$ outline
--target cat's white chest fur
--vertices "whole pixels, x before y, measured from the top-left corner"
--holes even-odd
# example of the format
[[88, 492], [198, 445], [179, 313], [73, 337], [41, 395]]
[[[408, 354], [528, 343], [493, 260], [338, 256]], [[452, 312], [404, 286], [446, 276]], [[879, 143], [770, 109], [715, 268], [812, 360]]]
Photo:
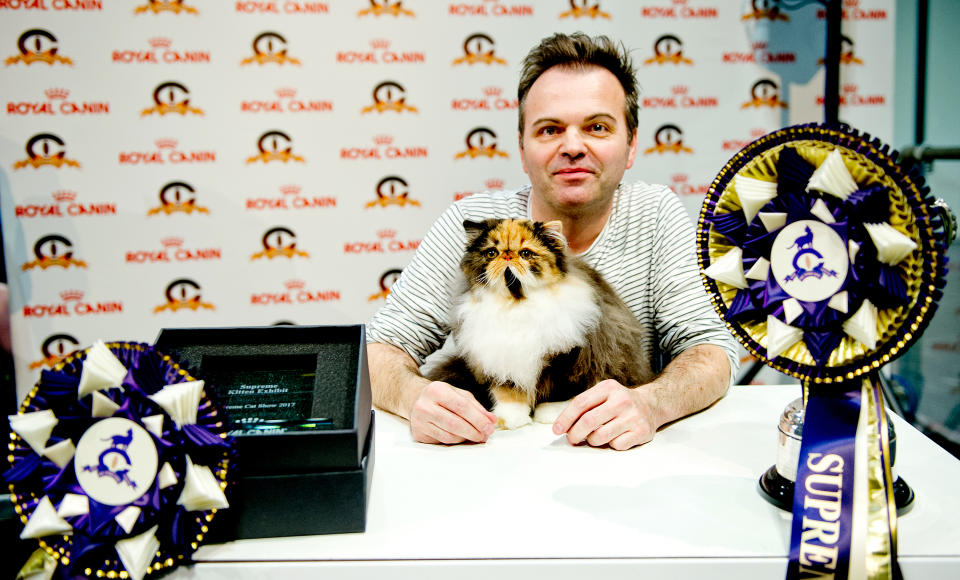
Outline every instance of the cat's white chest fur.
[[525, 292], [525, 299], [515, 301], [496, 296], [492, 292], [474, 291], [468, 292], [456, 307], [456, 316], [462, 322], [456, 340], [457, 346], [469, 362], [497, 381], [513, 383], [533, 395], [546, 356], [566, 352], [575, 347], [586, 345], [586, 333], [599, 323], [600, 312], [592, 287], [584, 281], [574, 277], [568, 277], [559, 283]]

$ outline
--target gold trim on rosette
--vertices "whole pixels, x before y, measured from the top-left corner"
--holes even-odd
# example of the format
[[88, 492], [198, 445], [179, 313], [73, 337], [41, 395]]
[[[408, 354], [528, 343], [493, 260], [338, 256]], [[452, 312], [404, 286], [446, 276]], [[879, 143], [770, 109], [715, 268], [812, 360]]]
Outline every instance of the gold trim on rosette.
[[862, 383], [862, 400], [865, 404], [866, 420], [865, 436], [866, 440], [866, 485], [867, 500], [866, 513], [865, 566], [867, 577], [871, 579], [881, 579], [892, 578], [893, 563], [896, 559], [897, 534], [896, 529], [897, 517], [895, 500], [893, 496], [890, 449], [886, 414], [878, 384], [870, 378], [865, 378]]
[[[837, 145], [807, 139], [786, 142], [771, 148], [753, 158], [729, 180], [716, 202], [715, 215], [746, 210], [737, 193], [737, 181], [746, 177], [745, 183], [754, 184], [753, 180], [775, 183], [778, 178], [777, 167], [780, 151], [785, 147], [791, 147], [806, 161], [819, 168], [835, 150], [859, 188], [879, 185], [888, 189], [890, 201], [890, 225], [895, 231], [914, 243], [917, 249], [911, 252], [896, 265], [905, 273], [902, 277], [907, 285], [908, 302], [896, 308], [879, 309], [877, 313], [877, 344], [883, 345], [905, 325], [912, 324], [911, 331], [919, 324], [907, 317], [915, 306], [922, 287], [922, 242], [907, 198], [892, 178], [869, 159], [857, 152]], [[744, 322], [739, 325], [750, 338], [763, 348], [765, 352], [757, 352], [748, 345], [743, 344], [752, 354], [779, 371], [795, 378], [804, 379], [805, 375], [777, 364], [765, 353], [768, 337], [766, 320]], [[840, 344], [830, 355], [825, 367], [836, 367], [850, 364], [871, 354], [873, 350], [845, 333]], [[843, 378], [811, 377], [815, 383], [829, 383], [857, 377], [876, 369], [894, 357], [910, 338], [909, 334], [905, 340], [891, 346], [882, 359], [849, 372]], [[707, 229], [709, 258], [711, 266], [735, 248], [726, 238], [701, 222], [701, 236]], [[777, 355], [803, 365], [815, 366], [815, 361], [802, 339]], [[738, 291], [737, 286], [712, 277], [724, 306], [729, 307]], [[731, 167], [739, 155], [728, 163], [721, 175]], [[922, 306], [921, 317], [925, 316], [930, 304]], [[874, 148], [876, 155], [887, 156]], [[716, 295], [710, 297], [716, 307]]]
[[[48, 497], [39, 495], [33, 491], [18, 493], [10, 483], [10, 499], [21, 522], [25, 526], [22, 537], [35, 536], [39, 546], [20, 571], [18, 578], [24, 578], [59, 565], [68, 566], [71, 561], [71, 550], [53, 546], [44, 539], [48, 532], [39, 535], [26, 528], [31, 521], [34, 528], [56, 526], [58, 518], [69, 528], [57, 529], [63, 539], [72, 534], [73, 528], [62, 518], [71, 515], [71, 510], [79, 509], [74, 500], [65, 500], [60, 509], [54, 509]], [[155, 544], [154, 527], [142, 535], [117, 542], [118, 556], [126, 569], [119, 572], [87, 569], [82, 572], [87, 576], [140, 580], [147, 574], [163, 571], [183, 562], [184, 554], [169, 554], [166, 559], [159, 559], [160, 552]], [[21, 427], [20, 431], [11, 428], [8, 463], [14, 463], [13, 449], [24, 443], [41, 456], [48, 447], [37, 450], [34, 445], [49, 438], [44, 421], [52, 417], [55, 425], [56, 418], [52, 410], [25, 412], [32, 404], [40, 389], [40, 383], [36, 382], [20, 404], [18, 415], [9, 416], [11, 423]], [[203, 467], [213, 480], [204, 474], [203, 490], [201, 494], [209, 504], [222, 504], [208, 511], [186, 512], [201, 527], [190, 546], [196, 550], [208, 531], [208, 526], [219, 508], [227, 507], [224, 491], [229, 481], [228, 474], [229, 458], [225, 458], [211, 468]], [[112, 352], [113, 347], [137, 351], [146, 350], [141, 343], [97, 340], [91, 347], [71, 353], [59, 361], [51, 370], [60, 371], [79, 360], [85, 363], [92, 360], [101, 370], [105, 360], [112, 359], [123, 366]], [[89, 391], [97, 395], [96, 391], [120, 385], [110, 385], [113, 379], [122, 380], [115, 367], [109, 372], [99, 374], [94, 381], [96, 388]], [[161, 356], [163, 363], [171, 366], [173, 371], [188, 382], [198, 382], [202, 390], [203, 381], [196, 379], [167, 354]], [[168, 463], [156, 473], [161, 489], [173, 484], [177, 479]], [[28, 517], [21, 505], [36, 501], [42, 514], [37, 515], [37, 507]], [[21, 425], [22, 417], [28, 417], [27, 422]], [[226, 433], [219, 433], [222, 440], [227, 437]], [[43, 503], [50, 504], [51, 513]], [[120, 550], [126, 550], [126, 556]]]

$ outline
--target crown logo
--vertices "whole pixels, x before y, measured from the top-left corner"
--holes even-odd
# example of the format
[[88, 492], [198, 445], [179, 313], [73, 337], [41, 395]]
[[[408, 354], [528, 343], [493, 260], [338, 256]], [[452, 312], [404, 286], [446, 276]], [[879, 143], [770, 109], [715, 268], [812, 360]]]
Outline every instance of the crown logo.
[[58, 202], [66, 202], [75, 200], [77, 196], [77, 192], [66, 190], [58, 190], [52, 194], [53, 199]]
[[671, 178], [674, 183], [680, 183], [687, 182], [689, 177], [685, 174], [675, 174], [671, 176]]
[[65, 99], [68, 97], [70, 90], [63, 88], [51, 88], [44, 91], [44, 94], [50, 99]]
[[389, 135], [376, 135], [373, 139], [376, 145], [388, 145], [393, 143], [393, 137]]
[[162, 138], [155, 141], [156, 146], [161, 149], [173, 149], [177, 144], [177, 140], [170, 138]]
[[171, 247], [180, 247], [183, 243], [183, 239], [178, 237], [171, 236], [171, 237], [162, 238], [161, 242], [163, 246], [168, 248]]
[[378, 237], [382, 239], [393, 238], [396, 236], [396, 230], [386, 228], [377, 231], [376, 233]]
[[155, 48], [169, 48], [172, 44], [172, 40], [168, 38], [162, 37], [154, 37], [149, 39], [148, 38], [148, 43]]
[[288, 289], [292, 290], [297, 289], [302, 289], [306, 286], [305, 281], [297, 279], [292, 279], [284, 282], [284, 286]]
[[483, 88], [483, 93], [488, 96], [493, 97], [500, 96], [502, 93], [502, 87], [491, 86]]
[[84, 291], [70, 289], [60, 292], [60, 297], [65, 301], [78, 301], [82, 299], [84, 295]]
[[502, 189], [506, 183], [501, 179], [493, 178], [485, 181], [485, 186], [489, 189]]
[[378, 38], [370, 40], [370, 45], [373, 49], [380, 50], [384, 50], [390, 47], [390, 42], [388, 39]]
[[280, 98], [292, 98], [296, 95], [297, 91], [296, 89], [287, 87], [282, 88], [278, 88], [274, 93]]
[[673, 95], [683, 95], [688, 93], [690, 87], [683, 85], [675, 85], [670, 88]]
[[291, 195], [295, 195], [300, 193], [302, 189], [300, 186], [291, 184], [289, 185], [284, 185], [280, 187], [280, 191], [284, 194]]

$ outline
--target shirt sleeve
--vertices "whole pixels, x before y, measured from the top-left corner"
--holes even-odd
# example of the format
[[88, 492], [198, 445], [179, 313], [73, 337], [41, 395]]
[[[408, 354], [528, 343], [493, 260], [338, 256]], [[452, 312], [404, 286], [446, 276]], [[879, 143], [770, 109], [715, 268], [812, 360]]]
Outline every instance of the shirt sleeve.
[[674, 193], [668, 190], [661, 198], [657, 215], [653, 270], [653, 298], [656, 324], [661, 349], [672, 358], [690, 347], [702, 344], [710, 344], [722, 347], [730, 360], [731, 384], [739, 367], [737, 343], [711, 304], [701, 280], [696, 260], [695, 232], [689, 216]]
[[421, 242], [411, 261], [391, 287], [385, 303], [375, 314], [367, 327], [367, 341], [391, 344], [405, 350], [418, 364], [422, 364], [424, 358], [440, 346], [449, 330], [449, 319], [455, 287], [461, 278], [459, 266], [466, 240], [462, 223], [464, 218], [460, 207], [454, 203], [433, 224]]

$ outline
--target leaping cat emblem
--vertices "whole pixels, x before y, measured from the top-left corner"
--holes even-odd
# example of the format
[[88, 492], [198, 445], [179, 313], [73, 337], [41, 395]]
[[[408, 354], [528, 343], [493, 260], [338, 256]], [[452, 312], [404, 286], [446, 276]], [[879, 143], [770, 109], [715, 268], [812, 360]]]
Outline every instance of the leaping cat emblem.
[[[795, 279], [803, 280], [809, 277], [814, 277], [819, 279], [824, 276], [837, 277], [837, 272], [825, 267], [822, 254], [813, 248], [814, 234], [809, 226], [805, 226], [805, 233], [795, 239], [794, 243], [786, 249], [798, 248], [793, 260], [794, 272], [784, 278], [784, 282], [789, 282]], [[806, 268], [799, 263], [801, 257], [808, 254], [815, 257], [818, 263], [811, 268]]]
[[[129, 467], [132, 463], [126, 451], [133, 439], [133, 431], [131, 427], [125, 435], [114, 435], [102, 440], [110, 442], [110, 446], [100, 453], [97, 464], [84, 466], [82, 471], [96, 472], [99, 477], [110, 477], [118, 483], [125, 483], [136, 490], [137, 484], [129, 478]], [[115, 455], [119, 457], [109, 465], [105, 462], [108, 455]], [[121, 469], [114, 469], [121, 458], [127, 466]]]
[[796, 248], [801, 249], [808, 248], [812, 246], [814, 236], [809, 226], [805, 226], [805, 234], [799, 237], [795, 240], [794, 244], [788, 247], [788, 249]]

